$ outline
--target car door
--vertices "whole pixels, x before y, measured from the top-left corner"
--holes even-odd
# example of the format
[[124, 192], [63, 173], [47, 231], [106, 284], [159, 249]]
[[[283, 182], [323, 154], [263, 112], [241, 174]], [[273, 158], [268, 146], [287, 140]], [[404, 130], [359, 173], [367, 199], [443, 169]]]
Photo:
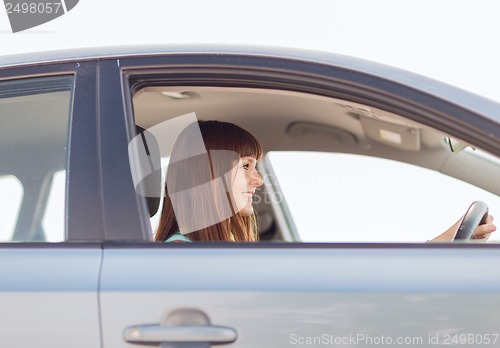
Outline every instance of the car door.
[[[419, 243], [260, 243], [252, 244], [230, 243], [151, 243], [150, 229], [142, 240], [132, 240], [139, 232], [129, 228], [121, 231], [126, 242], [112, 241], [105, 243], [99, 294], [102, 323], [102, 340], [104, 348], [129, 346], [204, 347], [224, 344], [228, 347], [344, 346], [403, 345], [431, 347], [437, 344], [499, 344], [500, 277], [491, 271], [500, 263], [499, 245], [463, 245]], [[168, 54], [120, 59], [120, 64], [109, 64], [116, 91], [123, 87], [124, 95], [115, 101], [126, 123], [122, 138], [132, 139], [134, 126], [131, 92], [149, 85], [254, 86], [338, 96], [410, 115], [479, 145], [495, 154], [500, 154], [497, 122], [447, 100], [450, 91], [438, 83], [436, 87], [439, 97], [423, 92], [426, 82], [401, 73], [400, 77], [392, 70], [348, 61], [343, 57], [306, 57], [301, 53], [290, 52], [287, 58], [281, 52], [262, 55], [248, 52], [222, 54], [218, 51], [192, 54], [187, 50]], [[130, 174], [116, 169], [114, 176], [125, 175], [120, 192], [133, 196], [134, 185]], [[114, 159], [122, 169], [128, 164], [127, 149], [122, 147]], [[147, 215], [146, 202], [136, 206], [143, 221]], [[283, 207], [280, 211], [286, 224], [287, 210]], [[476, 98], [467, 94], [469, 105], [473, 105]], [[495, 137], [482, 137], [491, 131]], [[130, 205], [139, 200], [130, 198]]]
[[5, 58], [0, 64], [0, 197], [0, 280], [0, 345], [7, 347], [68, 347], [99, 347], [100, 339], [97, 287], [102, 253], [99, 241], [102, 235], [100, 224], [97, 165], [95, 70], [95, 62], [48, 63], [39, 61], [41, 54], [31, 64], [20, 64], [24, 57]]

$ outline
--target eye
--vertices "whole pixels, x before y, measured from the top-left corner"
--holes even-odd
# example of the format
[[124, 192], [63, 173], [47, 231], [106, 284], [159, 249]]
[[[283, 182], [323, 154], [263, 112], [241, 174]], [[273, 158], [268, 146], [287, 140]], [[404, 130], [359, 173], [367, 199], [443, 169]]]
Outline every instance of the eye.
[[244, 164], [243, 167], [244, 170], [248, 170], [249, 166], [249, 164]]

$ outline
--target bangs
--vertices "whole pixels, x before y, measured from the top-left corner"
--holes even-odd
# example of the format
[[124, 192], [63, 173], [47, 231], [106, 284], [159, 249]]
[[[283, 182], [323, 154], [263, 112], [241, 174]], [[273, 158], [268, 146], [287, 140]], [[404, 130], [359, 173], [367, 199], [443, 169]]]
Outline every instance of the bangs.
[[229, 123], [218, 121], [198, 121], [205, 145], [207, 150], [212, 150], [216, 149], [221, 150], [229, 150], [238, 153], [240, 157], [245, 157], [249, 156], [254, 157], [258, 160], [263, 156], [263, 148], [257, 140], [251, 133], [236, 125]]
[[232, 150], [236, 151], [235, 152], [239, 153], [240, 157], [245, 157], [249, 156], [254, 157], [258, 160], [263, 156], [263, 149], [259, 142], [255, 138], [252, 134], [245, 130], [240, 128], [241, 132], [240, 136], [238, 138], [234, 143], [236, 148]]

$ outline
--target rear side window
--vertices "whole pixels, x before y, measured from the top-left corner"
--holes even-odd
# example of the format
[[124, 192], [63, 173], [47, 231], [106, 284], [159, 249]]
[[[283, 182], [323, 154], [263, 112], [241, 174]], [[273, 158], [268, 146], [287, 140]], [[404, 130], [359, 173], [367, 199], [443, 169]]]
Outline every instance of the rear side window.
[[1, 181], [0, 190], [0, 221], [4, 222], [0, 227], [0, 242], [10, 242], [45, 241], [56, 242], [65, 240], [65, 196], [68, 144], [68, 128], [71, 110], [74, 76], [57, 76], [4, 81], [0, 81], [0, 177]]

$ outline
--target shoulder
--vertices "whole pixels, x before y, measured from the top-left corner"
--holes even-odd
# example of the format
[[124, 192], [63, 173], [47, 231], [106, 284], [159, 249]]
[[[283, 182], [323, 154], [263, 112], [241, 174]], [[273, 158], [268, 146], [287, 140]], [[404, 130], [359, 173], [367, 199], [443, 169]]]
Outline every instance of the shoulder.
[[193, 242], [188, 237], [180, 233], [180, 231], [178, 231], [176, 232], [166, 240], [164, 241], [167, 242]]

